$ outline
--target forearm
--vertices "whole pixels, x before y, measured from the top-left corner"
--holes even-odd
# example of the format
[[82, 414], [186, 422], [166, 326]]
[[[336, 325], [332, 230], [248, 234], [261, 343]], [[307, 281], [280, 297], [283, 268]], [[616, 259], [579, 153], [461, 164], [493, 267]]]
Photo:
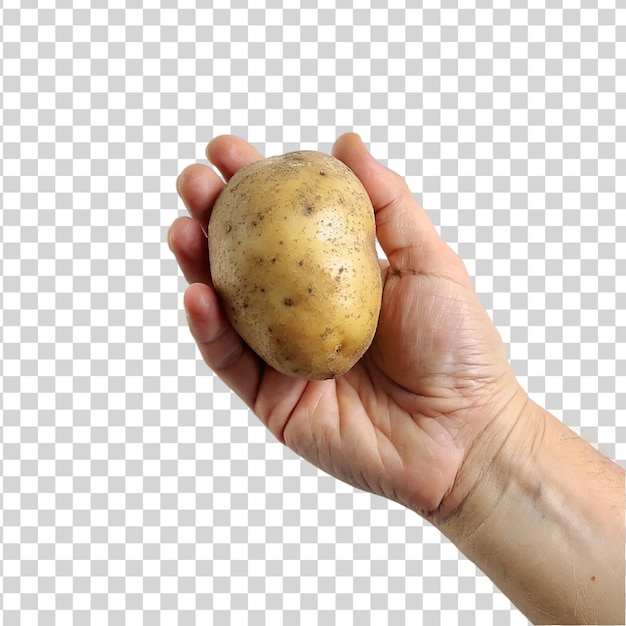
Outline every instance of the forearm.
[[604, 457], [555, 418], [530, 402], [519, 426], [504, 440], [499, 451], [468, 494], [456, 513], [438, 525], [466, 556], [476, 563], [534, 624], [624, 624], [625, 601], [624, 470]]

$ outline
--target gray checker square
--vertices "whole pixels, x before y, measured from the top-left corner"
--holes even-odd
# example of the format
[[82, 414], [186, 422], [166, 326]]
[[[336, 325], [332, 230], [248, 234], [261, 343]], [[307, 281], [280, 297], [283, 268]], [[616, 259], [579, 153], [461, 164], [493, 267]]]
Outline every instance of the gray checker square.
[[298, 10], [278, 1], [185, 3], [94, 2], [89, 5], [7, 0], [1, 10], [1, 226], [0, 621], [1, 625], [264, 625], [528, 625], [527, 621], [476, 567], [430, 526], [397, 505], [357, 491], [324, 475], [281, 446], [203, 364], [187, 328], [181, 301], [185, 283], [165, 242], [169, 224], [184, 211], [175, 191], [175, 177], [189, 162], [205, 162], [204, 145], [223, 132], [241, 135], [269, 156], [300, 148], [329, 151], [339, 133], [357, 130], [378, 159], [405, 177], [444, 238], [462, 255], [482, 300], [503, 335], [514, 370], [530, 395], [613, 459], [626, 464], [626, 12], [611, 2], [553, 3], [434, 2], [302, 3]]

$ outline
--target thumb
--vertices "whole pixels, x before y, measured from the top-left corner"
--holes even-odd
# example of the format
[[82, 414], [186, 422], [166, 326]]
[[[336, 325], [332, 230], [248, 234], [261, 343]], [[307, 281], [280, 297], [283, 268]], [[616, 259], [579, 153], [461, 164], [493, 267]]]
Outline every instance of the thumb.
[[358, 135], [354, 133], [347, 133], [338, 138], [333, 148], [333, 155], [347, 165], [362, 182], [372, 202], [376, 216], [377, 237], [392, 269], [397, 272], [434, 273], [441, 271], [443, 262], [455, 254], [440, 238], [427, 214], [414, 197], [403, 179], [396, 173], [382, 165], [372, 157]]

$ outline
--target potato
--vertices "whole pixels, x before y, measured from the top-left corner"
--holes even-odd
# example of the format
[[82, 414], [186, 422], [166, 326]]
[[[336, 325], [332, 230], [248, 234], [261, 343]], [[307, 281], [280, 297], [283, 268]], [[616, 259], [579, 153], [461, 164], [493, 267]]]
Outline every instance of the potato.
[[209, 257], [214, 287], [234, 328], [251, 348], [272, 367], [285, 374], [307, 379], [327, 379], [342, 375], [358, 361], [372, 342], [379, 316], [382, 292], [380, 268], [376, 252], [374, 210], [363, 185], [348, 167], [334, 157], [314, 151], [299, 151], [258, 161], [239, 171], [231, 178], [214, 205], [208, 231]]

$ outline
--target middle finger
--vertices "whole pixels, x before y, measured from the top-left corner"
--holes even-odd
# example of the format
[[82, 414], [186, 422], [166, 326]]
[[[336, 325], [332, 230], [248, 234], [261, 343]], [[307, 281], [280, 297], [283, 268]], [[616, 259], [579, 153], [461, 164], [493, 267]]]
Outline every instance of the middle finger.
[[224, 183], [217, 174], [210, 167], [200, 164], [192, 164], [183, 170], [175, 183], [179, 194], [190, 214], [201, 226], [206, 235], [210, 215], [213, 204], [224, 187]]
[[207, 241], [200, 228], [198, 222], [187, 217], [179, 217], [173, 223], [168, 233], [168, 243], [185, 277], [190, 284], [200, 282], [211, 285], [210, 269], [209, 269]]

